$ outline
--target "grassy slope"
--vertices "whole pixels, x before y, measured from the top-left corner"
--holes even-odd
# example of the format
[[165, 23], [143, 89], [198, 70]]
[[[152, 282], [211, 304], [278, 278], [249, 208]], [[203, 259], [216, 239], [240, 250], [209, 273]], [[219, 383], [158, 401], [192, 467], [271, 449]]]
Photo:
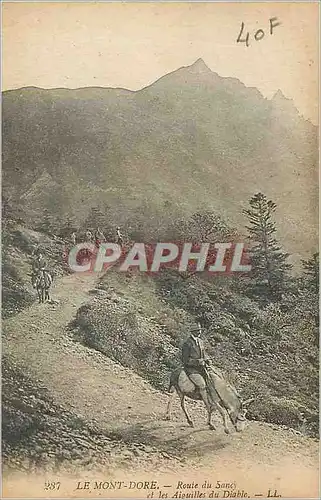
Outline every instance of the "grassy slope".
[[[276, 311], [268, 311], [266, 318], [250, 300], [217, 287], [212, 304], [213, 314], [205, 331], [209, 351], [215, 364], [224, 370], [245, 397], [254, 395], [256, 400], [251, 409], [250, 416], [255, 419], [287, 425], [309, 434], [316, 434], [318, 426], [318, 348], [312, 345], [311, 332], [281, 325], [285, 318]], [[188, 330], [188, 324], [194, 316], [185, 310], [193, 312], [188, 303], [178, 308], [177, 289], [167, 281], [164, 289], [154, 278], [141, 275], [109, 272], [103, 279], [91, 302], [79, 310], [74, 325], [74, 336], [85, 344], [98, 350], [149, 379], [152, 383], [163, 390], [167, 388], [169, 371], [179, 363], [179, 347]], [[199, 289], [192, 294], [192, 300], [201, 295]], [[187, 298], [184, 288], [180, 297]], [[200, 286], [195, 281], [194, 286]]]
[[[268, 475], [268, 485], [277, 484], [280, 476], [287, 482], [291, 463], [291, 478], [298, 468], [306, 480], [291, 486], [292, 490], [306, 492], [316, 488], [316, 466], [317, 442], [281, 427], [253, 421], [245, 434], [224, 436], [220, 419], [214, 415], [217, 431], [213, 433], [205, 428], [204, 406], [187, 403], [196, 426], [194, 430], [187, 427], [177, 400], [174, 405], [173, 419], [170, 423], [163, 421], [167, 395], [155, 389], [147, 382], [146, 377], [159, 386], [167, 385], [169, 367], [177, 361], [177, 346], [185, 334], [185, 325], [191, 319], [183, 308], [171, 307], [165, 294], [160, 295], [160, 284], [149, 277], [137, 277], [108, 273], [96, 289], [98, 276], [65, 276], [56, 280], [53, 295], [60, 303], [46, 306], [35, 303], [4, 321], [3, 350], [4, 355], [3, 374], [3, 441], [5, 488], [14, 487], [13, 469], [26, 472], [26, 477], [34, 478], [33, 472], [45, 469], [48, 474], [97, 470], [106, 478], [106, 474], [123, 473], [124, 468], [165, 473], [169, 470], [183, 478], [190, 478], [192, 468], [209, 477], [221, 468], [223, 477], [237, 471], [240, 483], [245, 478], [253, 477], [253, 492], [263, 485], [262, 480], [253, 471], [253, 466], [258, 467], [258, 473]], [[74, 341], [85, 334], [95, 348], [100, 338], [99, 349], [135, 369], [125, 368], [105, 355]], [[238, 365], [233, 363], [233, 350], [230, 342], [220, 365], [227, 366], [228, 351], [233, 373]], [[249, 389], [247, 382], [241, 383], [241, 370], [236, 375], [238, 387], [246, 394]], [[23, 431], [23, 439], [15, 439]], [[137, 375], [135, 371], [144, 375], [145, 379]], [[161, 350], [155, 356], [155, 347]]]
[[[286, 424], [313, 434], [317, 431], [318, 395], [318, 351], [312, 340], [309, 328], [303, 324], [296, 325], [292, 317], [272, 309], [263, 313], [248, 299], [228, 290], [218, 283], [207, 283], [195, 278], [191, 281], [180, 280], [170, 273], [155, 277], [125, 273], [110, 272], [101, 280], [99, 289], [95, 290], [91, 302], [79, 309], [73, 325], [75, 337], [86, 345], [91, 346], [147, 378], [157, 387], [163, 390], [167, 389], [169, 372], [179, 361], [179, 347], [188, 330], [188, 325], [194, 318], [195, 313], [203, 312], [208, 321], [205, 333], [207, 338], [209, 351], [215, 364], [224, 370], [245, 396], [255, 395], [256, 400], [251, 409], [251, 417], [271, 422]], [[19, 226], [9, 229], [3, 228], [3, 318], [12, 316], [35, 301], [36, 296], [30, 285], [30, 255], [36, 244], [40, 244], [55, 275], [55, 280], [66, 271], [61, 257], [62, 242]]]

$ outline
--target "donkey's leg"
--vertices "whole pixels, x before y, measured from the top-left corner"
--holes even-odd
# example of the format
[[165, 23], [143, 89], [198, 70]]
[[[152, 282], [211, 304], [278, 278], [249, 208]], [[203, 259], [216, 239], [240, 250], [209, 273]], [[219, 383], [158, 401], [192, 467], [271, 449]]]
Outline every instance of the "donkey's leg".
[[189, 416], [185, 407], [185, 398], [184, 394], [181, 394], [180, 397], [181, 403], [181, 407], [186, 417], [188, 424], [192, 427], [194, 427], [194, 425], [192, 421]]
[[199, 389], [200, 395], [206, 407], [208, 416], [207, 423], [209, 426], [211, 430], [215, 430], [215, 426], [211, 423], [211, 417], [213, 408], [208, 395], [206, 388]]
[[212, 406], [209, 412], [208, 410], [208, 414], [207, 425], [209, 426], [210, 430], [214, 430], [216, 429], [214, 424], [211, 421], [212, 413], [213, 411], [213, 407]]
[[198, 389], [200, 396], [206, 407], [208, 415], [208, 419], [207, 422], [210, 426], [212, 428], [210, 423], [212, 410], [212, 406], [211, 401], [208, 394], [205, 379], [203, 375], [199, 373], [191, 373], [189, 376], [190, 379], [197, 389]]
[[216, 403], [215, 405], [221, 415], [223, 420], [224, 430], [226, 434], [229, 434], [230, 432], [228, 426], [228, 415], [226, 409], [222, 407], [219, 403]]
[[38, 300], [39, 303], [41, 303], [41, 288], [37, 288]]
[[174, 398], [175, 392], [175, 388], [174, 386], [170, 386], [169, 390], [170, 394], [168, 402], [167, 407], [165, 418], [166, 420], [170, 420], [171, 419], [171, 415], [172, 403]]

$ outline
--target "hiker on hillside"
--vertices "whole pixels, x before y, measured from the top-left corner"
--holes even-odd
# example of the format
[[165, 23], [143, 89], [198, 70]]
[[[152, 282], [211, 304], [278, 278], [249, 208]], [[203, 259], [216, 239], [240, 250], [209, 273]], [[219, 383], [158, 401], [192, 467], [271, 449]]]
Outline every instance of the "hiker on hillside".
[[182, 348], [182, 360], [185, 372], [190, 379], [199, 390], [203, 400], [207, 399], [207, 388], [208, 378], [206, 369], [209, 365], [209, 359], [206, 353], [203, 341], [200, 336], [202, 331], [200, 324], [199, 324], [191, 328], [190, 335], [183, 345]]
[[92, 232], [88, 229], [87, 228], [86, 235], [86, 241], [90, 243], [93, 241], [93, 236]]
[[100, 229], [99, 227], [98, 227], [95, 233], [95, 242], [97, 247], [99, 247], [101, 243], [105, 241], [105, 237], [103, 233]]
[[77, 242], [77, 238], [75, 230], [74, 233], [73, 231], [70, 237], [72, 245], [75, 246]]
[[116, 243], [120, 245], [122, 245], [124, 241], [122, 233], [120, 232], [120, 228], [119, 225], [116, 229]]

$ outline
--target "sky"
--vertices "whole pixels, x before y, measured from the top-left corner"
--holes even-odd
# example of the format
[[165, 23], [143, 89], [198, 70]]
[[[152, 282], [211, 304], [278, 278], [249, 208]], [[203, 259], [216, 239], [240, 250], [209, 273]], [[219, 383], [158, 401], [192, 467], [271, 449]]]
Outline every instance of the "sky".
[[[301, 115], [318, 124], [319, 57], [318, 52], [318, 3], [310, 3], [145, 3], [43, 3], [39, 2], [21, 3], [3, 3], [2, 38], [2, 90], [33, 86], [48, 88], [62, 87], [75, 88], [91, 86], [118, 87], [136, 90], [148, 85], [162, 76], [183, 66], [189, 65], [199, 58], [203, 59], [210, 69], [222, 76], [239, 78], [246, 86], [258, 88], [264, 96], [271, 98], [279, 88], [287, 98], [292, 98]], [[243, 36], [249, 31], [249, 47], [243, 42], [236, 42], [244, 22]], [[270, 18], [276, 18], [281, 24], [270, 33]], [[259, 29], [264, 31], [264, 36], [256, 42], [254, 35]], [[261, 30], [256, 38], [263, 36]]]

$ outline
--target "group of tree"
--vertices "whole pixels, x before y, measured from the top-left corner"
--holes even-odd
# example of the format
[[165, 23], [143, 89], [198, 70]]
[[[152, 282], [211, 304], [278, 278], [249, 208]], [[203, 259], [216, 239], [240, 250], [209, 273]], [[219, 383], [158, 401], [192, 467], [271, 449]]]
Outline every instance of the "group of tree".
[[276, 238], [276, 225], [273, 219], [273, 215], [276, 210], [277, 206], [272, 200], [268, 200], [266, 196], [261, 193], [257, 193], [249, 201], [249, 208], [243, 211], [248, 221], [246, 228], [248, 230], [249, 246], [249, 254], [252, 267], [248, 282], [248, 293], [254, 297], [264, 302], [269, 301], [280, 301], [283, 293], [290, 285], [291, 280], [290, 273], [292, 266], [288, 261], [289, 254], [283, 251]]
[[291, 254], [284, 252], [276, 237], [276, 223], [272, 218], [278, 206], [271, 200], [261, 193], [257, 193], [249, 200], [249, 208], [243, 211], [248, 221], [247, 227], [249, 240], [249, 254], [252, 266], [252, 270], [248, 276], [248, 293], [254, 297], [266, 301], [281, 301], [284, 294], [305, 288], [304, 289], [318, 295], [319, 285], [319, 254], [315, 252], [310, 259], [302, 260], [302, 275], [296, 278], [291, 274], [292, 266], [288, 260]]
[[[242, 211], [247, 220], [247, 250], [252, 268], [251, 272], [237, 280], [239, 289], [246, 295], [263, 306], [271, 302], [280, 302], [286, 294], [292, 293], [302, 304], [304, 296], [307, 310], [313, 309], [313, 314], [316, 324], [318, 316], [317, 308], [319, 288], [319, 253], [314, 253], [308, 260], [302, 260], [302, 274], [298, 277], [293, 275], [289, 259], [290, 255], [283, 250], [276, 237], [277, 231], [274, 216], [278, 206], [259, 191], [250, 198], [248, 208]], [[145, 202], [144, 207], [137, 207], [129, 217], [124, 217], [121, 224], [124, 232], [131, 241], [186, 241], [194, 243], [205, 242], [211, 243], [238, 240], [237, 231], [223, 220], [220, 215], [210, 210], [199, 211], [186, 217], [173, 215], [172, 207], [157, 209], [149, 209]], [[92, 206], [83, 222], [79, 222], [72, 216], [59, 217], [47, 208], [43, 210], [39, 221], [35, 226], [36, 230], [66, 238], [73, 232], [84, 233], [88, 229], [95, 230], [100, 228], [108, 239], [114, 240], [116, 226], [120, 224], [116, 212], [107, 206]], [[2, 208], [3, 221], [23, 223], [22, 211], [12, 206], [9, 199], [4, 198]]]

